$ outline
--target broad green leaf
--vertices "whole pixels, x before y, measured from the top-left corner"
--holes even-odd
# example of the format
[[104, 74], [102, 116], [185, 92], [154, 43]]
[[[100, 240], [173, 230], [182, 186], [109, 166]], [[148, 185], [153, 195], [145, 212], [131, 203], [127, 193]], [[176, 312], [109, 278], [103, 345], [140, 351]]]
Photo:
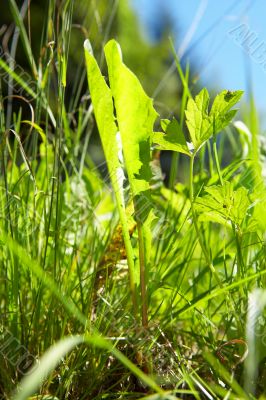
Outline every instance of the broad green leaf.
[[236, 91], [232, 91], [224, 90], [218, 94], [215, 98], [211, 108], [210, 115], [214, 115], [225, 114], [239, 101], [242, 96], [244, 92], [240, 90]]
[[190, 136], [196, 152], [200, 148], [202, 144], [212, 136], [213, 122], [213, 118], [208, 115], [209, 95], [207, 89], [204, 88], [195, 98], [195, 101], [193, 98], [189, 98], [187, 105], [187, 108], [185, 112], [186, 116], [186, 121]]
[[106, 83], [104, 78], [92, 53], [90, 43], [87, 39], [84, 44], [89, 88], [95, 116], [104, 151], [113, 188], [115, 193], [118, 210], [127, 254], [131, 289], [134, 304], [136, 307], [134, 269], [134, 259], [132, 246], [130, 240], [128, 229], [123, 190], [123, 185], [124, 173], [119, 158], [121, 150], [119, 139], [118, 128], [115, 122], [113, 100], [111, 91]]
[[110, 40], [104, 48], [108, 67], [110, 86], [114, 100], [117, 117], [118, 126], [122, 141], [124, 158], [133, 196], [137, 196], [144, 193], [148, 194], [151, 176], [151, 169], [150, 165], [151, 157], [151, 142], [153, 131], [153, 127], [157, 114], [153, 107], [153, 102], [146, 94], [137, 78], [124, 64], [122, 60], [120, 47], [114, 40]]
[[209, 105], [209, 96], [208, 92], [205, 88], [195, 97], [195, 101], [192, 97], [188, 101], [187, 108], [185, 112], [187, 125], [191, 139], [196, 151], [214, 134], [218, 133], [228, 125], [236, 114], [237, 110], [231, 110], [232, 107], [238, 102], [242, 95], [243, 91], [230, 92], [225, 90], [217, 95], [214, 101], [210, 113], [208, 109]]
[[210, 113], [210, 116], [214, 116], [214, 133], [218, 133], [225, 128], [229, 124], [236, 114], [237, 110], [230, 110], [240, 99], [243, 95], [243, 91], [235, 91], [231, 92], [231, 91], [224, 90], [215, 97]]
[[234, 190], [232, 182], [224, 182], [224, 186], [218, 185], [205, 188], [206, 195], [197, 198], [195, 204], [196, 209], [200, 214], [199, 219], [203, 221], [211, 221], [223, 224], [228, 224], [228, 221], [231, 221], [240, 227], [247, 213], [248, 208], [250, 205], [250, 201], [248, 195], [248, 190], [243, 187]]
[[[110, 86], [114, 100], [119, 130], [121, 135], [124, 159], [134, 202], [135, 214], [137, 221], [139, 221], [143, 231], [138, 233], [143, 236], [144, 254], [147, 274], [150, 257], [151, 240], [152, 238], [150, 226], [154, 218], [150, 187], [150, 182], [152, 177], [152, 173], [150, 164], [151, 160], [151, 148], [154, 123], [157, 117], [157, 113], [154, 108], [152, 99], [147, 96], [142, 87], [138, 79], [125, 65], [122, 60], [121, 48], [115, 40], [110, 40], [106, 45], [104, 49], [108, 68]], [[143, 240], [139, 238], [139, 243]]]
[[118, 129], [115, 122], [113, 102], [111, 90], [106, 83], [104, 78], [102, 75], [97, 62], [91, 52], [89, 41], [85, 41], [84, 45], [87, 70], [87, 74], [91, 98], [94, 109], [94, 113], [106, 159], [108, 164], [108, 167], [111, 178], [115, 177], [120, 167], [118, 155], [119, 150], [117, 140], [117, 133]]
[[232, 110], [223, 115], [213, 116], [213, 134], [217, 134], [223, 130], [224, 128], [228, 126], [236, 114], [237, 112], [237, 110]]
[[156, 147], [160, 150], [167, 150], [179, 152], [183, 153], [189, 156], [191, 156], [185, 137], [181, 128], [177, 120], [174, 117], [172, 121], [166, 120], [161, 120], [161, 124], [165, 134], [160, 132], [155, 132], [153, 135], [153, 142], [160, 145]]

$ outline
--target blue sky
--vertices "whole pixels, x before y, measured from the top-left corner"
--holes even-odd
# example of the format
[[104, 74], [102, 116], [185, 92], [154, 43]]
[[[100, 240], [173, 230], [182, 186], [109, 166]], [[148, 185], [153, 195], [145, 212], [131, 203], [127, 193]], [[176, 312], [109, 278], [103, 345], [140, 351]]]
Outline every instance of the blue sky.
[[[266, 0], [189, 0], [185, 1], [171, 0], [131, 0], [146, 28], [146, 32], [149, 39], [155, 41], [159, 36], [165, 21], [170, 21], [172, 27], [173, 37], [177, 36], [176, 47], [183, 58], [188, 58], [199, 70], [202, 84], [212, 88], [233, 90], [238, 89], [248, 91], [247, 76], [251, 76], [254, 95], [261, 114], [266, 112], [266, 16]], [[246, 43], [246, 50], [244, 50], [243, 39], [247, 34], [251, 38]], [[247, 54], [247, 46], [253, 55]]]

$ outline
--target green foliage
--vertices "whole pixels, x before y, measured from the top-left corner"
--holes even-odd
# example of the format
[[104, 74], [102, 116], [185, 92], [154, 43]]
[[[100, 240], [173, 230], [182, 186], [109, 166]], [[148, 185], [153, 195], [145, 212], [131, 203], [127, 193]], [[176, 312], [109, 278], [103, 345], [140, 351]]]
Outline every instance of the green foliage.
[[88, 41], [84, 43], [88, 80], [91, 97], [94, 108], [94, 112], [98, 127], [105, 155], [112, 184], [116, 198], [123, 234], [123, 236], [126, 248], [129, 271], [129, 276], [131, 291], [133, 305], [135, 314], [137, 311], [137, 305], [135, 277], [133, 251], [129, 237], [127, 220], [125, 208], [125, 200], [123, 190], [124, 172], [123, 174], [122, 165], [119, 159], [120, 143], [119, 145], [118, 128], [115, 119], [112, 92], [105, 82], [95, 59], [91, 53], [92, 50]]
[[265, 289], [260, 289], [256, 288], [249, 295], [248, 301], [249, 305], [247, 316], [246, 337], [247, 341], [247, 345], [249, 350], [245, 363], [246, 367], [245, 372], [245, 382], [244, 387], [247, 393], [255, 394], [256, 389], [256, 385], [255, 383], [258, 378], [259, 365], [262, 360], [265, 356], [266, 352], [266, 348], [265, 343], [263, 337], [264, 324], [259, 322], [264, 319], [264, 312], [266, 305], [266, 293]]
[[19, 29], [23, 46], [25, 50], [26, 56], [28, 59], [29, 64], [35, 77], [37, 77], [37, 70], [36, 65], [34, 60], [30, 43], [26, 31], [23, 20], [20, 13], [15, 0], [10, 0], [10, 7], [14, 20], [16, 24]]
[[194, 99], [191, 96], [188, 100], [185, 112], [187, 125], [192, 143], [187, 144], [184, 134], [180, 125], [175, 118], [171, 121], [167, 120], [162, 120], [161, 125], [165, 134], [158, 132], [154, 133], [153, 142], [157, 144], [157, 148], [161, 150], [167, 150], [179, 152], [191, 156], [194, 150], [195, 154], [207, 140], [227, 127], [235, 115], [237, 110], [230, 110], [240, 99], [243, 93], [242, 91], [229, 92], [225, 90], [216, 96], [209, 113], [209, 103], [210, 99], [209, 94], [205, 87]]
[[151, 178], [151, 169], [149, 164], [151, 160], [151, 138], [154, 124], [157, 114], [153, 108], [152, 101], [145, 93], [135, 75], [123, 64], [122, 59], [121, 51], [118, 45], [115, 41], [110, 41], [105, 47], [105, 51], [109, 74], [110, 85], [114, 100], [117, 116], [118, 128], [121, 136], [123, 148], [123, 153], [133, 195], [136, 196], [149, 191], [149, 182]]
[[154, 219], [152, 202], [150, 190], [150, 182], [152, 175], [150, 163], [151, 161], [151, 142], [154, 124], [157, 114], [153, 107], [152, 101], [146, 94], [137, 78], [123, 63], [121, 50], [118, 44], [113, 40], [107, 43], [105, 47], [105, 53], [108, 69], [110, 85], [113, 96], [117, 117], [118, 130], [121, 136], [123, 155], [132, 193], [135, 212], [135, 216], [138, 226], [139, 258], [141, 298], [142, 308], [142, 322], [145, 327], [148, 322], [147, 299], [146, 289], [150, 261], [151, 243], [151, 223]]
[[[150, 184], [152, 173], [150, 164], [151, 160], [151, 142], [153, 127], [157, 114], [152, 105], [152, 101], [145, 93], [135, 75], [123, 64], [121, 50], [118, 44], [113, 40], [107, 43], [104, 49], [109, 73], [110, 90], [107, 86], [95, 60], [91, 54], [88, 42], [85, 42], [85, 53], [87, 64], [88, 79], [92, 101], [95, 111], [95, 115], [103, 146], [113, 187], [116, 194], [127, 252], [130, 268], [130, 277], [133, 295], [133, 303], [136, 309], [134, 274], [131, 243], [128, 237], [124, 205], [123, 182], [123, 171], [122, 175], [122, 183], [120, 178], [121, 170], [118, 151], [118, 141], [121, 136], [123, 156], [133, 198], [136, 219], [139, 226], [139, 255], [142, 305], [143, 309], [142, 316], [147, 324], [146, 295], [146, 278], [150, 260], [151, 236], [150, 228], [153, 218]], [[114, 115], [113, 100], [116, 113], [116, 121]]]
[[100, 336], [94, 335], [88, 336], [90, 335], [79, 336], [77, 335], [64, 338], [51, 347], [49, 349], [42, 357], [39, 363], [33, 366], [33, 370], [30, 376], [26, 376], [22, 381], [19, 390], [13, 400], [27, 400], [31, 394], [35, 392], [43, 382], [66, 355], [78, 346], [78, 345], [85, 344], [91, 345], [111, 352], [116, 357], [140, 379], [147, 385], [160, 394], [163, 394], [163, 390], [149, 377], [146, 375], [125, 357], [120, 351], [116, 349], [106, 340]]
[[209, 100], [209, 95], [207, 89], [204, 88], [195, 98], [195, 101], [191, 98], [188, 100], [187, 107], [185, 112], [186, 116], [186, 121], [190, 135], [190, 137], [196, 152], [202, 144], [212, 136], [213, 131], [213, 119], [209, 116], [208, 112]]
[[[262, 396], [265, 371], [263, 336], [255, 336], [265, 331], [265, 295], [266, 273], [265, 242], [265, 177], [263, 173], [265, 158], [259, 146], [259, 129], [254, 101], [243, 116], [246, 124], [239, 120], [235, 125], [237, 130], [231, 129], [230, 123], [235, 114], [234, 106], [243, 93], [223, 91], [217, 95], [211, 107], [207, 88], [192, 99], [189, 84], [189, 67], [184, 74], [176, 56], [176, 63], [184, 88], [179, 117], [169, 120], [160, 115], [162, 132], [152, 132], [158, 115], [142, 86], [149, 87], [124, 65], [119, 44], [112, 39], [103, 47], [115, 17], [115, 2], [104, 1], [88, 5], [67, 0], [59, 3], [48, 1], [40, 47], [42, 52], [30, 64], [37, 72], [34, 91], [24, 75], [19, 75], [4, 57], [0, 60], [1, 73], [8, 74], [11, 93], [16, 84], [24, 93], [14, 108], [0, 92], [1, 165], [0, 188], [0, 281], [0, 298], [2, 322], [0, 332], [0, 398], [11, 399], [17, 387], [17, 398], [76, 399], [99, 399], [252, 398]], [[13, 15], [20, 32], [27, 63], [34, 55], [23, 19], [12, 1]], [[169, 186], [162, 180], [159, 150], [173, 151], [175, 155]], [[89, 42], [85, 42], [85, 65], [81, 60], [83, 38], [77, 28], [90, 37], [95, 51], [93, 56]], [[129, 15], [123, 22], [129, 38], [135, 30]], [[102, 159], [95, 139], [99, 133], [106, 164], [98, 166]], [[71, 24], [73, 15], [84, 16], [83, 27]], [[123, 42], [123, 54], [133, 62], [132, 50]], [[144, 62], [141, 56], [131, 68], [135, 73]], [[128, 10], [125, 2], [119, 2], [119, 17]], [[230, 140], [231, 160], [225, 147], [225, 137]], [[83, 83], [87, 69], [89, 95]], [[250, 351], [247, 359], [237, 342]], [[102, 63], [105, 52], [108, 75]], [[216, 145], [216, 136], [220, 131], [222, 139]], [[34, 360], [39, 360], [36, 367], [29, 371]], [[71, 56], [77, 57], [73, 67]], [[151, 56], [149, 69], [155, 62]], [[75, 77], [70, 74], [74, 67]]]
[[85, 54], [87, 65], [88, 80], [90, 89], [90, 93], [94, 109], [94, 113], [96, 120], [108, 166], [109, 171], [114, 187], [119, 204], [123, 205], [124, 201], [122, 188], [123, 182], [119, 177], [119, 173], [121, 169], [121, 165], [119, 159], [119, 146], [117, 142], [117, 126], [115, 120], [114, 113], [113, 100], [111, 91], [107, 85], [104, 78], [101, 73], [97, 63], [91, 52], [90, 44], [87, 40], [85, 43]]
[[230, 221], [240, 227], [247, 216], [247, 212], [250, 205], [250, 202], [247, 189], [243, 187], [234, 190], [234, 186], [232, 182], [224, 182], [224, 185], [205, 187], [206, 195], [197, 198], [195, 203], [196, 209], [200, 214], [200, 220], [204, 222], [211, 221], [227, 225]]
[[173, 117], [172, 121], [165, 119], [161, 121], [161, 125], [163, 130], [165, 134], [159, 132], [155, 132], [153, 136], [153, 142], [157, 144], [158, 150], [167, 150], [179, 152], [190, 156], [191, 154], [189, 150], [187, 142], [186, 143], [185, 137], [179, 124], [177, 120]]
[[223, 91], [217, 95], [209, 113], [209, 95], [207, 89], [204, 88], [195, 98], [195, 100], [191, 98], [188, 101], [186, 111], [186, 120], [191, 140], [194, 146], [196, 153], [202, 145], [215, 134], [219, 132], [229, 124], [236, 112], [235, 110], [230, 110], [239, 100], [244, 92], [238, 91], [233, 92]]

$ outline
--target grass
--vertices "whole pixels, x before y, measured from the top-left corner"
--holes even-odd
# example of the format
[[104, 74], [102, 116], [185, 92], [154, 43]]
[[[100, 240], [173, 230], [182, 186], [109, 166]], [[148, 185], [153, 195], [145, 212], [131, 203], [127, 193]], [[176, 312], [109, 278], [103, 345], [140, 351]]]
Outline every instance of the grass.
[[[177, 58], [177, 68], [184, 90], [178, 121], [157, 118], [154, 137], [151, 126], [145, 128], [145, 151], [135, 151], [126, 134], [143, 125], [146, 110], [152, 106], [134, 75], [119, 64], [120, 74], [111, 76], [110, 57], [109, 74], [110, 91], [116, 107], [115, 129], [119, 126], [125, 161], [115, 158], [116, 139], [107, 146], [110, 129], [104, 137], [107, 108], [97, 114], [97, 102], [93, 96], [93, 83], [89, 81], [90, 96], [85, 76], [88, 65], [83, 58], [73, 83], [70, 73], [72, 67], [69, 55], [73, 45], [71, 25], [76, 1], [62, 1], [59, 11], [52, 0], [47, 3], [40, 47], [40, 58], [32, 54], [29, 34], [15, 1], [10, 1], [13, 19], [20, 30], [21, 41], [34, 86], [17, 72], [3, 55], [0, 61], [1, 72], [0, 125], [1, 130], [0, 225], [1, 288], [0, 391], [2, 399], [141, 399], [229, 399], [263, 399], [265, 395], [265, 287], [266, 279], [265, 234], [265, 156], [261, 151], [258, 120], [253, 98], [244, 114], [236, 116], [244, 123], [231, 123], [227, 112], [240, 99], [240, 92], [220, 92], [215, 108], [209, 109], [206, 89], [194, 98], [189, 87], [189, 68], [183, 73]], [[174, 151], [169, 186], [164, 183], [157, 155], [164, 149]], [[99, 132], [106, 157], [101, 170], [95, 156], [95, 137]], [[128, 178], [122, 188], [113, 177], [112, 170], [123, 166]], [[144, 190], [149, 200], [148, 213], [144, 213], [138, 201]], [[136, 178], [136, 165], [146, 166], [139, 173], [140, 177]], [[100, 12], [95, 5], [90, 4], [91, 15]], [[123, 73], [128, 73], [126, 83], [118, 83]], [[136, 133], [134, 145], [139, 147], [142, 139]], [[82, 50], [85, 35], [77, 40]], [[136, 112], [134, 100], [140, 101], [141, 107]], [[201, 119], [200, 128], [194, 130], [198, 123], [195, 114]], [[109, 36], [110, 22], [107, 32], [100, 33], [105, 38]], [[130, 114], [123, 115], [124, 106], [128, 107]], [[134, 97], [130, 97], [131, 83], [134, 87]], [[177, 180], [180, 170], [185, 179]], [[9, 97], [5, 96], [9, 81]], [[108, 48], [116, 49], [113, 41]]]

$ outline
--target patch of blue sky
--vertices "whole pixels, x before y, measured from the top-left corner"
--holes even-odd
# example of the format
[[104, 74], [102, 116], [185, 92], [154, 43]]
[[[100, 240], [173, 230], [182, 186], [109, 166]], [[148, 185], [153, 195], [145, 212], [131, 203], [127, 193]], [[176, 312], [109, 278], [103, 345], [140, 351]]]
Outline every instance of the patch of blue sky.
[[[171, 0], [131, 0], [133, 6], [138, 14], [147, 38], [152, 42], [159, 41], [166, 27], [170, 27], [172, 36], [175, 41], [177, 50], [184, 59], [191, 61], [199, 72], [202, 84], [210, 88], [221, 89], [225, 88], [230, 90], [241, 89], [249, 91], [251, 81], [252, 89], [260, 111], [266, 111], [266, 98], [265, 94], [266, 84], [266, 26], [265, 22], [266, 12], [266, 0], [189, 0], [185, 1]], [[248, 40], [243, 44], [246, 35], [250, 35]]]

